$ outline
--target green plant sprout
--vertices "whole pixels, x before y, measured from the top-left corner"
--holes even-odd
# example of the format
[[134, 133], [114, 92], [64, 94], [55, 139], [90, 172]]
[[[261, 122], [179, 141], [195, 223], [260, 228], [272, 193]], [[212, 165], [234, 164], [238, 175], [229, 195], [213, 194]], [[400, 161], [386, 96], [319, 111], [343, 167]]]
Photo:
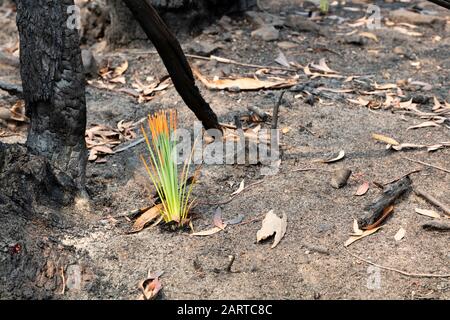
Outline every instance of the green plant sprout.
[[155, 188], [162, 203], [161, 213], [166, 223], [175, 222], [181, 227], [189, 223], [189, 213], [194, 203], [190, 198], [194, 181], [188, 185], [188, 177], [192, 153], [189, 158], [185, 161], [181, 175], [179, 175], [177, 160], [177, 142], [175, 138], [177, 123], [177, 113], [173, 110], [167, 111], [160, 111], [152, 116], [148, 115], [148, 124], [150, 131], [150, 135], [148, 135], [143, 126], [141, 127], [150, 157], [147, 161], [141, 154], [141, 159], [149, 176], [151, 182]]

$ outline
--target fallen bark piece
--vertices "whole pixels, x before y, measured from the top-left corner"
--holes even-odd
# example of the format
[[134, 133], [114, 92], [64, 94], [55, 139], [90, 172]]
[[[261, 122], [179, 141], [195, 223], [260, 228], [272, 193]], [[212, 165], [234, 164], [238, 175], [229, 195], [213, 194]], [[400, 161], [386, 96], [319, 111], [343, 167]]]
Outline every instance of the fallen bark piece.
[[366, 229], [371, 226], [377, 223], [382, 218], [385, 213], [385, 209], [392, 205], [397, 199], [405, 193], [412, 190], [411, 179], [407, 176], [399, 180], [386, 186], [385, 187], [382, 195], [371, 204], [365, 207], [363, 214], [358, 219], [358, 224], [361, 229]]
[[330, 183], [333, 188], [338, 189], [344, 187], [347, 183], [348, 180], [352, 173], [352, 171], [344, 168], [345, 169], [339, 169], [335, 171], [334, 172]]
[[445, 214], [450, 215], [450, 207], [444, 204], [434, 197], [426, 192], [420, 189], [416, 189], [414, 190], [417, 195], [420, 196], [435, 206], [442, 210]]
[[450, 221], [438, 220], [437, 219], [435, 220], [429, 221], [421, 224], [421, 227], [426, 230], [445, 231], [450, 231]]

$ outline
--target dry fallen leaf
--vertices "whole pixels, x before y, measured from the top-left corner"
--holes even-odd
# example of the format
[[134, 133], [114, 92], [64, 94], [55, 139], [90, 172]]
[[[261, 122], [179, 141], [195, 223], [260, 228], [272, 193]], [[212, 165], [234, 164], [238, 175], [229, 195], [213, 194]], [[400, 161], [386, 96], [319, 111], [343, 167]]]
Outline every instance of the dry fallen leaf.
[[369, 189], [370, 185], [369, 186], [369, 182], [364, 182], [364, 183], [360, 185], [355, 193], [355, 196], [361, 196], [366, 194]]
[[332, 163], [342, 160], [345, 156], [346, 155], [344, 150], [341, 150], [337, 156], [330, 159], [329, 159], [320, 160], [320, 162], [325, 163]]
[[213, 221], [214, 225], [215, 226], [223, 230], [225, 229], [226, 225], [223, 221], [222, 218], [222, 213], [220, 207], [218, 207], [213, 217]]
[[360, 36], [374, 40], [376, 42], [378, 42], [379, 41], [377, 36], [374, 34], [370, 32], [360, 32], [359, 34]]
[[209, 236], [217, 233], [223, 230], [222, 228], [218, 227], [214, 227], [214, 228], [198, 232], [196, 232], [189, 235], [191, 236]]
[[271, 89], [278, 89], [291, 87], [297, 84], [298, 80], [298, 77], [290, 78], [286, 79], [282, 78], [274, 78], [271, 80], [260, 80], [256, 78], [248, 78], [226, 79], [216, 79], [210, 80], [203, 76], [197, 69], [193, 68], [193, 72], [196, 77], [209, 89], [216, 90], [226, 90], [231, 89], [248, 90]]
[[450, 142], [441, 142], [443, 143], [439, 143], [431, 145], [423, 145], [408, 143], [403, 143], [401, 144], [396, 146], [392, 146], [392, 150], [393, 149], [397, 151], [401, 151], [405, 149], [419, 149], [426, 148], [428, 152], [430, 152], [438, 150], [443, 148], [450, 147]]
[[372, 134], [372, 138], [379, 141], [387, 143], [389, 145], [399, 145], [401, 144], [394, 139], [380, 134]]
[[151, 208], [139, 216], [139, 217], [134, 223], [130, 232], [133, 233], [141, 231], [148, 223], [154, 220], [159, 217], [161, 217], [161, 214], [162, 204], [159, 204]]
[[284, 236], [286, 231], [287, 225], [287, 215], [284, 213], [282, 218], [279, 218], [271, 209], [266, 215], [266, 216], [262, 222], [262, 226], [260, 230], [257, 231], [257, 243], [270, 237], [275, 233], [274, 241], [271, 248], [275, 248]]
[[370, 100], [367, 100], [361, 97], [357, 98], [359, 99], [347, 99], [348, 101], [358, 105], [366, 107], [367, 106], [370, 104]]
[[382, 227], [380, 226], [370, 230], [365, 230], [361, 233], [357, 235], [351, 235], [351, 236], [344, 244], [345, 247], [347, 247], [356, 241], [357, 241], [374, 233], [378, 231], [378, 230]]
[[397, 84], [393, 84], [391, 83], [379, 85], [376, 83], [375, 82], [374, 87], [377, 90], [384, 90], [395, 89], [397, 88]]
[[151, 300], [155, 299], [162, 288], [162, 284], [158, 278], [162, 275], [162, 271], [154, 275], [151, 275], [146, 279], [140, 282], [139, 285], [139, 289], [141, 290], [142, 294], [139, 299], [140, 300]]
[[406, 30], [408, 29], [401, 27], [397, 26], [392, 29], [395, 30], [403, 34], [410, 35], [408, 36], [418, 37], [422, 36], [422, 33], [412, 31]]
[[403, 239], [406, 233], [406, 230], [405, 229], [401, 227], [395, 235], [394, 237], [395, 241], [399, 241]]
[[245, 186], [245, 179], [243, 179], [240, 184], [238, 189], [231, 194], [231, 196], [232, 196], [236, 195], [240, 193], [244, 190]]
[[415, 212], [421, 215], [428, 216], [428, 217], [440, 219], [441, 218], [440, 214], [432, 210], [430, 210], [417, 208], [416, 207]]
[[442, 126], [433, 121], [425, 121], [427, 122], [420, 123], [420, 124], [408, 127], [407, 130], [417, 129], [419, 128], [436, 127], [440, 127]]
[[321, 58], [319, 62], [319, 64], [311, 64], [310, 66], [315, 69], [319, 71], [321, 71], [325, 73], [332, 73], [337, 74], [338, 72], [333, 70], [330, 68], [328, 66], [325, 60], [325, 58]]
[[124, 74], [127, 70], [129, 66], [128, 62], [129, 61], [125, 60], [116, 68], [115, 69], [113, 74], [113, 78], [119, 77], [120, 76]]
[[288, 68], [291, 67], [288, 60], [287, 59], [284, 53], [280, 50], [279, 49], [279, 54], [275, 61], [276, 62], [281, 65]]
[[434, 96], [433, 99], [434, 106], [433, 106], [432, 110], [435, 111], [440, 109], [441, 107], [441, 105], [438, 99]]

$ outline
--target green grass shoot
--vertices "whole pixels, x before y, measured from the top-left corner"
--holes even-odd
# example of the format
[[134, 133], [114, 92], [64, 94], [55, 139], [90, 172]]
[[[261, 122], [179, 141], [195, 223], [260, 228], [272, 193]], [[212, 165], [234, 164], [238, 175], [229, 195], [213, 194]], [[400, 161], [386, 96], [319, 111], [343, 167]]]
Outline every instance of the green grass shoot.
[[150, 134], [147, 133], [143, 126], [141, 127], [147, 146], [149, 157], [147, 160], [141, 154], [141, 159], [149, 176], [151, 182], [155, 188], [159, 197], [162, 202], [162, 208], [161, 212], [165, 223], [176, 222], [179, 227], [186, 225], [189, 221], [189, 212], [193, 204], [191, 197], [192, 188], [194, 183], [187, 185], [190, 165], [192, 154], [185, 162], [181, 174], [179, 172], [177, 162], [177, 142], [175, 138], [177, 123], [177, 116], [176, 111], [172, 110], [166, 111], [162, 110], [148, 117], [148, 125], [150, 130]]

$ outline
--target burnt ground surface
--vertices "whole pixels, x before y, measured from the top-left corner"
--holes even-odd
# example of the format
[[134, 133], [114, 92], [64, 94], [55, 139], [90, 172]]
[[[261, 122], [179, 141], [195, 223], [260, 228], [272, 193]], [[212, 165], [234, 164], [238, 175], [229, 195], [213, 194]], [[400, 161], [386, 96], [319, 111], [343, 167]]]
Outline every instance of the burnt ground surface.
[[[411, 97], [420, 102], [417, 109], [428, 112], [433, 108], [433, 97], [450, 102], [449, 11], [427, 3], [425, 13], [440, 16], [443, 22], [412, 25], [391, 24], [390, 12], [401, 7], [410, 8], [420, 2], [398, 3], [377, 2], [381, 6], [382, 24], [381, 29], [369, 30], [363, 25], [355, 27], [349, 25], [365, 15], [367, 4], [358, 2], [339, 7], [333, 5], [329, 14], [316, 20], [320, 32], [294, 31], [291, 27], [279, 26], [279, 38], [273, 42], [251, 38], [251, 32], [258, 28], [253, 18], [224, 19], [206, 30], [196, 40], [221, 45], [215, 55], [247, 63], [274, 66], [280, 45], [288, 60], [304, 66], [325, 57], [328, 66], [345, 76], [366, 76], [350, 80], [306, 76], [300, 67], [298, 84], [338, 89], [355, 89], [356, 93], [320, 92], [313, 105], [306, 103], [306, 94], [287, 92], [279, 114], [279, 127], [284, 130], [280, 172], [272, 176], [261, 176], [261, 165], [202, 166], [200, 180], [193, 192], [202, 203], [217, 203], [227, 199], [244, 178], [246, 185], [263, 180], [221, 206], [224, 220], [243, 214], [247, 223], [228, 227], [223, 231], [208, 237], [190, 237], [188, 232], [172, 232], [158, 227], [127, 235], [132, 223], [117, 215], [148, 205], [147, 179], [137, 156], [146, 151], [143, 144], [105, 158], [107, 163], [88, 163], [88, 189], [91, 199], [89, 208], [81, 205], [56, 212], [40, 207], [42, 214], [17, 216], [3, 211], [0, 241], [0, 298], [107, 299], [136, 299], [139, 295], [138, 284], [150, 272], [162, 271], [162, 299], [450, 299], [450, 281], [448, 277], [413, 277], [382, 269], [380, 287], [367, 286], [374, 269], [348, 252], [378, 264], [411, 273], [450, 274], [449, 232], [425, 231], [419, 226], [431, 218], [415, 214], [415, 208], [430, 209], [443, 213], [411, 192], [396, 202], [394, 212], [378, 232], [353, 244], [346, 250], [343, 245], [352, 231], [352, 220], [381, 193], [373, 182], [385, 183], [417, 169], [423, 170], [410, 176], [415, 184], [449, 205], [450, 174], [409, 161], [407, 157], [450, 169], [450, 149], [399, 151], [386, 150], [385, 145], [372, 139], [372, 133], [380, 133], [402, 142], [430, 145], [450, 140], [450, 129], [444, 125], [410, 130], [406, 128], [425, 121], [416, 115], [393, 109], [384, 110], [365, 107], [347, 101], [359, 97], [384, 102], [384, 95], [363, 95], [362, 91], [374, 91], [374, 84], [400, 83], [406, 101]], [[166, 72], [158, 57], [144, 52], [152, 50], [151, 46], [109, 51], [98, 46], [97, 60], [129, 61], [129, 69], [125, 72], [126, 84], [107, 90], [87, 86], [88, 126], [103, 124], [115, 127], [120, 120], [135, 121], [160, 108], [178, 108], [180, 126], [191, 127], [195, 119], [172, 86], [145, 104], [116, 89], [131, 88], [135, 75], [144, 81], [146, 77], [162, 78]], [[199, 82], [199, 88], [223, 122], [232, 123], [235, 114], [246, 114], [248, 106], [257, 106], [270, 113], [281, 91], [265, 90], [254, 92], [211, 91]], [[270, 249], [270, 243], [256, 244], [256, 232], [261, 226], [261, 216], [270, 211], [289, 217], [286, 235], [275, 249]], [[191, 59], [204, 75], [254, 76], [256, 69]], [[13, 47], [17, 39], [13, 13], [1, 10], [0, 40], [4, 49]], [[217, 205], [202, 205], [196, 208], [198, 216], [194, 223], [196, 230], [209, 229]], [[346, 187], [335, 189], [330, 186], [331, 170], [349, 167], [353, 172]], [[277, 19], [289, 13], [303, 13], [305, 9], [291, 1], [291, 5], [268, 7]], [[0, 81], [20, 83], [18, 68], [1, 64]], [[10, 127], [2, 131], [14, 135], [0, 138], [5, 143], [25, 141], [24, 126]], [[317, 163], [313, 160], [331, 157], [345, 149], [346, 159], [330, 164]], [[364, 180], [372, 183], [366, 195], [358, 197], [353, 194]], [[12, 106], [17, 100], [1, 91], [1, 106]], [[405, 85], [407, 79], [428, 83], [433, 87]], [[400, 242], [393, 239], [400, 227], [407, 231]], [[379, 41], [362, 36], [354, 38], [361, 32], [372, 32]], [[230, 254], [236, 256], [231, 272], [226, 271]], [[324, 170], [293, 172], [297, 169], [310, 167]], [[279, 77], [294, 76], [295, 72], [282, 74], [276, 72]], [[182, 45], [188, 48], [194, 40], [188, 39]], [[81, 272], [81, 283], [77, 284], [76, 275]]]

